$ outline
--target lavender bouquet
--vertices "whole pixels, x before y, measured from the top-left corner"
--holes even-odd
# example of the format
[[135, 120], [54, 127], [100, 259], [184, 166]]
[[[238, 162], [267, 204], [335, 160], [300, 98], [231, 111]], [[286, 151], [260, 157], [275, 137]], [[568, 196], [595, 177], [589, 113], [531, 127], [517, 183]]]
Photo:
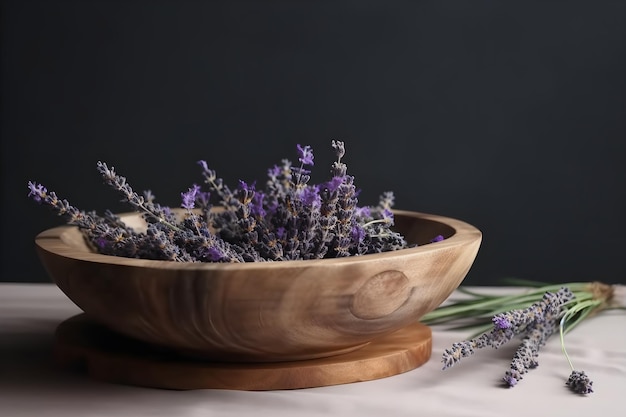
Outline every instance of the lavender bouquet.
[[589, 394], [593, 392], [593, 382], [584, 371], [575, 369], [565, 347], [564, 335], [573, 329], [585, 319], [604, 310], [616, 308], [622, 309], [626, 308], [626, 288], [622, 285], [609, 285], [598, 282], [580, 282], [552, 285], [523, 280], [507, 280], [511, 283], [531, 288], [524, 293], [499, 296], [478, 293], [459, 286], [460, 291], [469, 298], [449, 302], [424, 316], [421, 321], [430, 325], [458, 322], [461, 328], [470, 327], [481, 327], [476, 337], [456, 343], [442, 353], [443, 370], [448, 369], [463, 359], [474, 354], [476, 350], [488, 347], [496, 349], [516, 338], [522, 340], [501, 380], [505, 387], [515, 387], [530, 370], [538, 366], [539, 351], [553, 334], [559, 335], [563, 353], [571, 369], [571, 374], [564, 384], [577, 394]]
[[[403, 236], [392, 230], [394, 195], [390, 192], [383, 193], [377, 206], [364, 208], [358, 205], [358, 191], [343, 159], [346, 145], [340, 141], [331, 141], [337, 158], [331, 167], [331, 179], [316, 185], [310, 184], [310, 169], [314, 164], [314, 155], [310, 146], [297, 145], [298, 165], [286, 159], [268, 170], [268, 179], [263, 189], [257, 189], [256, 184], [239, 181], [238, 186], [232, 190], [204, 161], [198, 161], [207, 190], [196, 184], [181, 194], [183, 215], [178, 214], [169, 207], [158, 204], [150, 190], [138, 195], [126, 180], [104, 162], [97, 162], [97, 168], [105, 183], [121, 193], [124, 201], [143, 214], [148, 227], [143, 233], [126, 226], [112, 211], [107, 211], [101, 216], [94, 212], [86, 212], [78, 209], [39, 183], [28, 182], [29, 196], [39, 203], [45, 204], [65, 218], [68, 224], [78, 226], [93, 249], [102, 254], [127, 257], [185, 262], [251, 262], [318, 259], [361, 255], [401, 249], [409, 246]], [[436, 242], [441, 237], [433, 237]]]

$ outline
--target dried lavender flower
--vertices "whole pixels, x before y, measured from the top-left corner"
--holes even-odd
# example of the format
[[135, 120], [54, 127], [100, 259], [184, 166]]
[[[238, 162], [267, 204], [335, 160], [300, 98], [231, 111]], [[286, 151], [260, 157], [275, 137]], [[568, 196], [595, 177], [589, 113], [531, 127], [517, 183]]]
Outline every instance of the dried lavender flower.
[[313, 163], [314, 157], [313, 152], [311, 147], [307, 145], [303, 147], [299, 144], [298, 143], [297, 148], [299, 156], [298, 160], [304, 165], [314, 165], [314, 161]]
[[178, 229], [175, 225], [175, 219], [169, 207], [163, 207], [153, 202], [153, 199], [147, 199], [135, 192], [127, 181], [126, 178], [116, 173], [113, 167], [109, 168], [105, 162], [97, 161], [97, 169], [101, 174], [106, 184], [123, 194], [124, 200], [129, 203], [138, 210], [145, 214], [144, 218], [149, 222], [154, 221], [164, 224], [173, 229]]
[[194, 184], [187, 192], [181, 193], [182, 202], [181, 207], [191, 211], [195, 206], [196, 201], [200, 188], [198, 185]]
[[584, 371], [577, 371], [573, 370], [568, 379], [566, 385], [574, 392], [580, 394], [588, 394], [593, 392], [592, 387], [593, 383], [585, 373]]

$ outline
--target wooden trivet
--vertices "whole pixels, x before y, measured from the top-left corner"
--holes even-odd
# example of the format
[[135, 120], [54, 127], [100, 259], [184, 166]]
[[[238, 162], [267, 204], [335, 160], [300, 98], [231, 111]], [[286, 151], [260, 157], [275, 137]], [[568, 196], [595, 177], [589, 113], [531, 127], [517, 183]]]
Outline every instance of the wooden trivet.
[[56, 333], [55, 356], [62, 366], [84, 365], [89, 376], [98, 380], [114, 383], [177, 390], [202, 389], [263, 390], [293, 389], [325, 386], [380, 379], [412, 370], [427, 362], [431, 355], [432, 341], [430, 328], [420, 323], [415, 323], [392, 334], [375, 340], [364, 347], [352, 352], [331, 357], [303, 361], [262, 363], [229, 363], [209, 362], [188, 358], [118, 334], [80, 314], [65, 321], [58, 326]]

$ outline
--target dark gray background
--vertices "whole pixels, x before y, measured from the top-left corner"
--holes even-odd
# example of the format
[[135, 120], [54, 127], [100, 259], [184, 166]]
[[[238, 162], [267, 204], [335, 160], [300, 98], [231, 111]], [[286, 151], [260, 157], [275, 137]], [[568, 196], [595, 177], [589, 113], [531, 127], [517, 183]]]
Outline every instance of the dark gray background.
[[625, 281], [626, 43], [625, 1], [502, 2], [498, 1], [299, 1], [21, 1], [2, 2], [2, 281], [49, 281], [34, 252], [34, 235], [63, 221], [27, 198], [27, 180], [40, 181], [81, 208], [125, 210], [116, 194], [103, 185], [94, 167], [99, 159], [115, 166], [138, 190], [151, 188], [163, 204], [179, 205], [179, 193], [201, 178], [196, 161], [204, 158], [228, 181], [263, 179], [267, 168], [285, 157], [295, 158], [295, 144], [311, 144], [316, 152], [315, 180], [325, 180], [332, 157], [331, 138], [346, 141], [346, 162], [362, 191], [361, 204], [373, 204], [382, 190], [395, 190], [398, 208], [442, 214], [466, 220], [484, 231], [483, 245], [466, 284], [490, 284], [505, 276], [558, 282], [584, 280]]

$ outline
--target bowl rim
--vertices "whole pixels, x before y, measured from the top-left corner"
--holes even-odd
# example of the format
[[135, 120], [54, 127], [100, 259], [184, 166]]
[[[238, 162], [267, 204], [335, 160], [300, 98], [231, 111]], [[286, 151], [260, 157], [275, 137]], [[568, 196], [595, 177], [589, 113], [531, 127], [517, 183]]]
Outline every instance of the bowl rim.
[[[85, 262], [130, 267], [180, 270], [251, 270], [260, 268], [265, 269], [269, 266], [276, 269], [285, 268], [299, 268], [324, 265], [329, 266], [340, 264], [347, 265], [371, 261], [378, 262], [383, 259], [392, 259], [443, 250], [460, 245], [473, 243], [482, 240], [482, 232], [474, 226], [464, 221], [454, 218], [434, 214], [405, 210], [393, 210], [394, 216], [412, 217], [444, 224], [454, 230], [453, 234], [441, 241], [393, 251], [355, 256], [306, 260], [296, 260], [260, 262], [228, 263], [192, 262], [177, 262], [165, 260], [155, 260], [136, 258], [130, 258], [101, 254], [74, 247], [64, 241], [63, 236], [69, 232], [74, 232], [78, 230], [77, 226], [66, 225], [54, 227], [40, 232], [35, 238], [35, 244], [37, 249], [57, 256]], [[138, 212], [126, 212], [117, 214], [122, 218], [142, 214]]]

